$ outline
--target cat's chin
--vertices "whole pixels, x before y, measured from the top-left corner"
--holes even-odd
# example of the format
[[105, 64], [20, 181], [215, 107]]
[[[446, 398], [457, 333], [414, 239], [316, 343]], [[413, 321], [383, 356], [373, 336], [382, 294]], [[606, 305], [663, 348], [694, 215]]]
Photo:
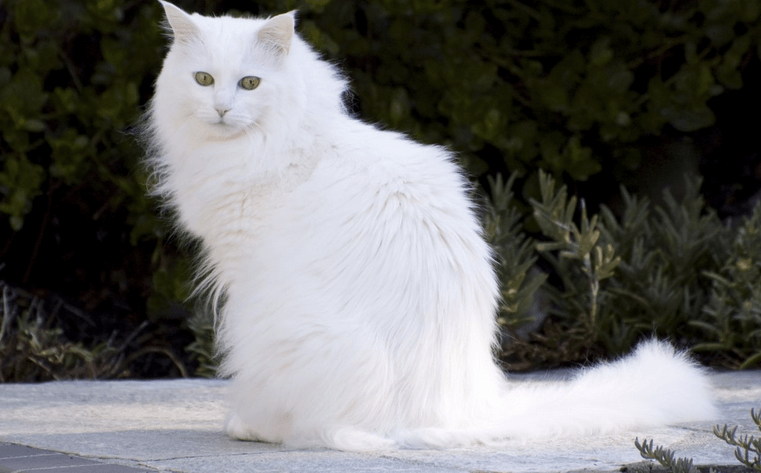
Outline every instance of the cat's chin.
[[234, 140], [245, 136], [250, 127], [245, 127], [235, 126], [224, 123], [213, 123], [205, 126], [207, 138], [212, 141], [225, 141]]

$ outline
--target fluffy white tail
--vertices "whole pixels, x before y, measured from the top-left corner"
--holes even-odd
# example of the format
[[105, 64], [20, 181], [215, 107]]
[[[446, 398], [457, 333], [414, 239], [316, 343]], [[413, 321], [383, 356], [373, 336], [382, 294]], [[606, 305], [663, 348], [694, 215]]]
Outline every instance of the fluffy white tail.
[[582, 370], [572, 379], [566, 382], [551, 382], [509, 383], [502, 397], [503, 404], [488, 425], [455, 431], [442, 429], [421, 429], [406, 433], [398, 439], [400, 444], [415, 447], [434, 447], [441, 448], [478, 443], [489, 444], [505, 439], [522, 439], [551, 438], [620, 432], [636, 428], [661, 426], [669, 424], [714, 419], [717, 413], [711, 398], [711, 388], [703, 372], [684, 353], [676, 352], [670, 345], [650, 340], [640, 345], [633, 354], [623, 359]]

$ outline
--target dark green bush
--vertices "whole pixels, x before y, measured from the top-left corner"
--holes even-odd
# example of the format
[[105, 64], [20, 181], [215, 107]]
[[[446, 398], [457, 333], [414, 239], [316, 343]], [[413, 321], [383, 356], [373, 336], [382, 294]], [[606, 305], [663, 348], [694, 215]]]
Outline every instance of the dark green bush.
[[503, 170], [531, 172], [541, 169], [583, 180], [607, 167], [615, 177], [638, 167], [643, 158], [639, 140], [648, 135], [658, 134], [667, 126], [686, 133], [712, 125], [716, 119], [707, 102], [724, 91], [743, 87], [741, 65], [756, 55], [761, 40], [760, 3], [741, 0], [655, 1], [623, 0], [614, 2], [603, 0], [586, 1], [410, 2], [400, 0], [370, 2], [328, 2], [323, 11], [303, 24], [316, 44], [344, 63], [351, 75], [362, 113], [393, 127], [405, 128], [424, 141], [449, 144], [459, 151], [473, 174]]
[[725, 249], [721, 263], [711, 271], [705, 271], [702, 275], [712, 281], [707, 303], [702, 308], [702, 316], [689, 323], [703, 331], [702, 342], [693, 348], [698, 352], [712, 352], [720, 354], [724, 363], [741, 369], [761, 365], [761, 262], [761, 205], [757, 205], [751, 216], [745, 219], [734, 236], [731, 247]]
[[[525, 236], [519, 223], [510, 226], [507, 240], [521, 243], [510, 246], [500, 244], [500, 233], [492, 230], [501, 215], [512, 215], [508, 209], [486, 213], [486, 228], [501, 261], [513, 261], [518, 254], [525, 261], [536, 261], [536, 254], [523, 248], [534, 248], [556, 278], [539, 287], [530, 280], [517, 285], [510, 305], [504, 306], [499, 320], [513, 337], [503, 350], [504, 360], [515, 367], [523, 367], [527, 352], [537, 361], [552, 364], [572, 360], [583, 360], [601, 353], [623, 354], [644, 337], [652, 334], [670, 339], [678, 345], [691, 347], [713, 364], [745, 369], [761, 363], [761, 310], [759, 303], [761, 260], [761, 204], [735, 229], [726, 227], [705, 204], [699, 193], [700, 180], [687, 178], [685, 196], [679, 202], [666, 190], [663, 205], [652, 205], [646, 200], [638, 200], [622, 188], [625, 205], [622, 217], [617, 217], [604, 205], [599, 214], [588, 216], [583, 204], [567, 196], [566, 187], [555, 190], [555, 180], [541, 172], [541, 201], [532, 201], [534, 216], [541, 230], [539, 243]], [[545, 307], [544, 331], [529, 337], [515, 337], [515, 327], [536, 316], [537, 291], [551, 301]], [[515, 274], [503, 272], [503, 286], [510, 288], [513, 280], [521, 281], [531, 274], [528, 267], [514, 265]], [[503, 186], [493, 200], [500, 202], [513, 192]], [[511, 208], [508, 201], [501, 208]]]
[[[179, 374], [176, 363], [164, 354], [181, 348], [193, 338], [190, 333], [175, 335], [181, 317], [171, 310], [184, 295], [165, 280], [181, 264], [165, 246], [166, 229], [157, 218], [155, 203], [145, 197], [145, 176], [139, 165], [142, 152], [131, 132], [149, 95], [163, 54], [164, 39], [157, 26], [159, 5], [152, 2], [86, 1], [53, 3], [40, 0], [12, 0], [0, 6], [0, 127], [2, 131], [0, 175], [0, 245], [1, 279], [32, 294], [41, 303], [39, 313], [57, 319], [61, 344], [71, 340], [94, 348], [109, 340], [120, 343], [145, 322], [151, 326], [126, 348], [133, 353], [151, 346], [154, 350], [137, 362], [158, 373]], [[77, 309], [86, 318], [73, 317], [71, 311], [55, 311], [59, 301]]]
[[[611, 182], [644, 164], [642, 140], [664, 133], [690, 133], [715, 123], [711, 103], [725, 91], [743, 89], [747, 64], [757, 64], [761, 32], [761, 3], [742, 0], [622, 1], [585, 0], [524, 2], [513, 0], [490, 2], [379, 0], [348, 2], [333, 0], [291, 1], [177, 0], [184, 9], [208, 14], [228, 11], [260, 15], [300, 9], [299, 28], [306, 38], [350, 75], [353, 94], [349, 106], [363, 118], [409, 132], [418, 140], [449, 145], [494, 197], [501, 195], [496, 175], [517, 171], [524, 177], [522, 197], [539, 198], [538, 169], [546, 169], [556, 176], [579, 181], [603, 174]], [[187, 249], [178, 248], [155, 203], [146, 198], [140, 148], [132, 132], [149, 97], [167, 44], [159, 27], [162, 7], [155, 1], [81, 0], [53, 3], [40, 0], [6, 0], [0, 8], [0, 280], [41, 300], [39, 314], [54, 316], [60, 342], [97, 348], [110, 341], [127, 353], [140, 354], [125, 371], [136, 375], [178, 375], [183, 365], [208, 367], [211, 357], [205, 344], [210, 325], [197, 317], [189, 321]], [[710, 300], [704, 321], [721, 320], [727, 329], [717, 334], [704, 327], [707, 343], [718, 343], [731, 353], [731, 332], [738, 326], [732, 311], [717, 305], [725, 292], [736, 308], [745, 291], [722, 284], [730, 269], [722, 267], [734, 253], [706, 253], [705, 221], [691, 212], [682, 223], [666, 205], [645, 237], [622, 243], [614, 252], [622, 257], [609, 291], [599, 293], [596, 323], [621, 328], [622, 333], [597, 337], [602, 346], [620, 352], [641, 331], [673, 332], [672, 320], [618, 324], [608, 297], [649, 300], [637, 310], [656, 314], [664, 304], [666, 313], [691, 313]], [[503, 194], [489, 224], [506, 266], [500, 270], [505, 283], [502, 321], [517, 329], [545, 276], [533, 268], [537, 257], [528, 238], [517, 240], [523, 210], [508, 211]], [[698, 242], [674, 241], [687, 249], [675, 267], [662, 264], [653, 285], [615, 289], [621, 277], [642, 282], [653, 261], [640, 260], [660, 237], [660, 223], [693, 224], [681, 236]], [[612, 215], [602, 211], [599, 241], [618, 241]], [[554, 314], [544, 329], [552, 331], [570, 317]], [[679, 288], [697, 282], [702, 292], [684, 295]], [[60, 300], [76, 312], [55, 311]], [[630, 225], [644, 225], [633, 209]], [[146, 322], [140, 337], [130, 336]], [[718, 276], [700, 277], [704, 270]]]

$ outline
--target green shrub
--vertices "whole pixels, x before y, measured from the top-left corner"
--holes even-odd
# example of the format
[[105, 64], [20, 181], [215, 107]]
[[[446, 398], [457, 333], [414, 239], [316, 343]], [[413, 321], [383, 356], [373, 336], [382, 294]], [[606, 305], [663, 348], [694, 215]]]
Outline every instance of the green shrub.
[[[738, 461], [754, 471], [761, 471], [761, 437], [757, 438], [748, 434], [737, 434], [738, 426], [730, 428], [725, 423], [721, 428], [717, 424], [713, 430], [715, 435], [729, 445], [736, 447], [735, 451], [735, 455]], [[753, 422], [761, 432], [761, 409], [757, 412], [752, 407], [750, 415]]]
[[[152, 358], [176, 375], [183, 371], [169, 357], [176, 343], [188, 343], [193, 335], [181, 327], [174, 309], [184, 296], [163, 283], [162, 276], [178, 265], [176, 248], [166, 242], [166, 228], [157, 217], [155, 203], [145, 197], [145, 175], [139, 164], [142, 152], [131, 132], [149, 95], [161, 61], [165, 40], [157, 26], [160, 4], [151, 2], [100, 1], [50, 2], [39, 0], [10, 0], [0, 5], [3, 20], [0, 32], [0, 230], [0, 260], [3, 268], [0, 277], [11, 286], [32, 294], [41, 302], [41, 326], [56, 332], [47, 339], [68, 346], [98, 347], [110, 340], [118, 344], [131, 339], [125, 355], [126, 359], [142, 350], [154, 350], [135, 362]], [[62, 301], [88, 316], [79, 319], [69, 311], [56, 312], [53, 301]], [[139, 326], [147, 330], [139, 338], [129, 339]]]
[[[620, 220], [604, 205], [599, 215], [588, 216], [583, 204], [568, 196], [565, 186], [555, 191], [555, 182], [549, 175], [541, 173], [541, 201], [532, 201], [534, 216], [541, 231], [540, 242], [528, 240], [517, 223], [510, 226], [511, 240], [521, 242], [516, 246], [494, 244], [501, 262], [515, 260], [536, 261], [536, 256], [524, 248], [534, 247], [556, 277], [540, 287], [529, 281], [514, 287], [512, 305], [503, 309], [500, 320], [509, 331], [524, 321], [538, 290], [545, 292], [550, 301], [543, 331], [526, 340], [516, 336], [504, 349], [503, 357], [508, 365], [523, 366], [527, 352], [537, 361], [549, 364], [587, 359], [601, 353], [620, 354], [627, 352], [642, 338], [654, 334], [709, 355], [713, 363], [736, 368], [747, 368], [761, 363], [761, 314], [757, 306], [761, 248], [757, 240], [761, 231], [761, 205], [757, 206], [752, 216], [737, 230], [726, 227], [705, 204], [699, 193], [700, 180], [687, 179], [685, 198], [677, 202], [666, 189], [663, 206], [651, 206], [647, 200], [637, 200], [622, 188], [625, 206]], [[509, 203], [502, 200], [513, 193], [508, 189], [495, 197], [503, 210], [486, 212], [486, 229], [493, 242], [498, 242], [495, 222], [503, 215], [513, 218]], [[502, 272], [503, 286], [510, 288], [513, 281], [522, 281], [530, 274], [529, 264], [519, 268], [516, 274]]]
[[[738, 426], [730, 428], [725, 423], [722, 427], [715, 425], [713, 430], [714, 435], [729, 445], [735, 447], [735, 458], [746, 468], [729, 468], [733, 471], [761, 471], [761, 439], [747, 434], [737, 434]], [[645, 439], [641, 444], [637, 438], [634, 443], [643, 458], [656, 461], [673, 473], [693, 473], [702, 471], [715, 472], [714, 468], [708, 467], [700, 468], [693, 466], [693, 460], [686, 458], [676, 458], [674, 452], [662, 446], [653, 447], [654, 441]], [[761, 410], [757, 413], [751, 408], [751, 418], [757, 427], [761, 430]]]
[[752, 215], [744, 220], [734, 236], [731, 247], [725, 249], [723, 262], [717, 271], [707, 271], [703, 274], [712, 281], [707, 303], [702, 308], [702, 320], [694, 320], [690, 323], [703, 331], [702, 343], [695, 345], [693, 349], [698, 352], [714, 352], [720, 354], [722, 361], [731, 367], [741, 369], [761, 365], [761, 205], [756, 205]]

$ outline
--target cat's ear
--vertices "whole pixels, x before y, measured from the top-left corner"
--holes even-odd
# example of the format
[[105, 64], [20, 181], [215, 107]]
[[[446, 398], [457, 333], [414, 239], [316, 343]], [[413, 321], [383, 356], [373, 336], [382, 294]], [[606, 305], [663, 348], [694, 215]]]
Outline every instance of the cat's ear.
[[278, 55], [284, 56], [288, 54], [294, 34], [295, 24], [295, 10], [287, 13], [275, 16], [269, 19], [259, 31], [257, 36], [260, 43], [264, 44], [267, 48], [272, 50]]
[[193, 39], [198, 37], [200, 33], [198, 26], [194, 22], [191, 16], [181, 9], [170, 3], [162, 0], [159, 0], [163, 7], [165, 12], [167, 21], [172, 32], [175, 41], [186, 43]]

